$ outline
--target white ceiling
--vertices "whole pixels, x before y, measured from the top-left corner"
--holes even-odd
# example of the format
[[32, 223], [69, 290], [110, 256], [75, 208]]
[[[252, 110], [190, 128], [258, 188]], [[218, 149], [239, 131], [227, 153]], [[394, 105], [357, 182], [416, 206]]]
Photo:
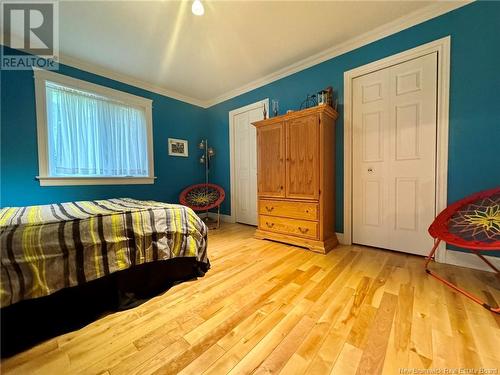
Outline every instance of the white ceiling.
[[101, 71], [111, 71], [166, 90], [194, 102], [207, 103], [239, 88], [308, 57], [357, 37], [412, 12], [420, 12], [433, 3], [425, 1], [204, 1], [205, 15], [199, 18], [191, 13], [191, 1], [65, 1], [60, 3], [60, 53], [70, 61], [81, 61]]

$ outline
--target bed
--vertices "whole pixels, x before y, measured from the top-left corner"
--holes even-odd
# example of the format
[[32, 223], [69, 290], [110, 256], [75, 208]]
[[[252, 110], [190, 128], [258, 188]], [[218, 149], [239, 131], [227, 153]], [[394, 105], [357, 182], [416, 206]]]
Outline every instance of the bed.
[[[83, 201], [28, 207], [7, 207], [0, 210], [0, 233], [1, 279], [0, 295], [2, 322], [2, 328], [11, 325], [5, 319], [13, 318], [19, 320], [21, 315], [37, 309], [38, 318], [44, 309], [49, 317], [75, 304], [80, 304], [78, 311], [100, 300], [107, 303], [114, 291], [130, 300], [124, 303], [123, 298], [110, 309], [119, 309], [128, 304], [132, 306], [137, 299], [134, 294], [149, 296], [165, 288], [170, 283], [204, 275], [210, 267], [207, 255], [207, 226], [190, 208], [180, 205], [124, 198], [104, 200]], [[8, 341], [2, 331], [2, 345]], [[75, 311], [66, 311], [65, 315], [74, 315]], [[19, 338], [19, 330], [12, 334]]]

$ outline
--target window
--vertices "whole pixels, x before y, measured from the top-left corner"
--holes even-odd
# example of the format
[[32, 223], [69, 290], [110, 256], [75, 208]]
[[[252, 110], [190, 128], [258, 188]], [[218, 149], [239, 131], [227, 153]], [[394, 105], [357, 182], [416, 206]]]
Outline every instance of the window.
[[152, 104], [151, 100], [47, 71], [35, 70], [35, 76], [39, 161], [39, 178], [41, 186], [60, 185], [142, 184], [154, 183], [152, 137]]

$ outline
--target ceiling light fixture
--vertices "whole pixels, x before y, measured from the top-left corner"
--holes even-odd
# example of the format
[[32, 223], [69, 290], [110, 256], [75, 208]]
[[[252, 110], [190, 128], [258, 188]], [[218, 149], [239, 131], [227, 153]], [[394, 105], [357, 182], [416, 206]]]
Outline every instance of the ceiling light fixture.
[[204, 13], [204, 7], [200, 0], [194, 0], [192, 4], [192, 13], [197, 16], [202, 16]]

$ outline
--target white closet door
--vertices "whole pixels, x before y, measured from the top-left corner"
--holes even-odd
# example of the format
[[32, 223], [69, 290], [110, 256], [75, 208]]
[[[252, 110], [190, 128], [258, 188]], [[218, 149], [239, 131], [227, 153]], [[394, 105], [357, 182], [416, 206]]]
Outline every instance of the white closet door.
[[389, 148], [388, 144], [389, 136], [389, 69], [384, 69], [356, 79], [353, 83], [353, 188], [352, 196], [353, 202], [353, 242], [378, 247], [387, 248], [389, 241], [389, 224], [386, 216], [388, 207], [387, 180], [389, 164]]
[[237, 114], [234, 118], [234, 139], [235, 161], [235, 189], [236, 197], [235, 218], [237, 222], [252, 225], [257, 225], [257, 167], [256, 144], [256, 129], [251, 123], [262, 119], [262, 108], [257, 108], [252, 110]]
[[436, 192], [435, 179], [437, 115], [437, 54], [433, 53], [355, 79], [353, 89], [353, 242], [360, 244], [424, 255], [432, 245], [432, 240], [426, 230], [435, 217], [435, 200]]

